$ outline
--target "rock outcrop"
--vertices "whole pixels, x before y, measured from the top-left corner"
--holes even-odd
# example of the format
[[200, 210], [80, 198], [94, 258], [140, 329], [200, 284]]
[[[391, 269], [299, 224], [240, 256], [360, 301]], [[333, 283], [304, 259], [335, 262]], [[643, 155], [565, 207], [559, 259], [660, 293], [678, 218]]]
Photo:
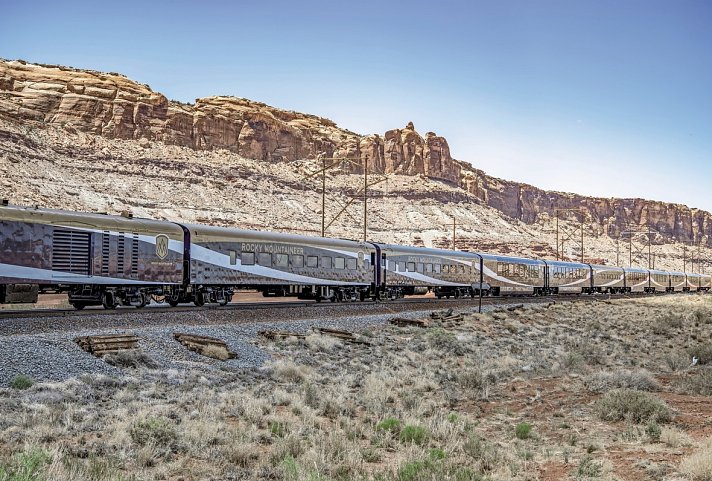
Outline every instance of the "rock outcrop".
[[531, 186], [494, 178], [464, 162], [452, 159], [446, 139], [431, 132], [422, 137], [411, 122], [405, 128], [389, 130], [383, 135], [360, 135], [339, 127], [332, 121], [318, 116], [277, 109], [262, 103], [235, 97], [216, 96], [197, 99], [194, 105], [169, 100], [146, 85], [135, 82], [119, 74], [0, 60], [0, 116], [11, 121], [52, 124], [113, 139], [155, 141], [202, 150], [226, 149], [246, 158], [275, 163], [320, 156], [352, 158], [341, 167], [344, 172], [359, 173], [367, 165], [370, 172], [418, 175], [458, 185], [483, 203], [526, 223], [534, 223], [543, 213], [554, 217], [556, 209], [583, 208], [588, 223], [594, 224], [603, 232], [616, 236], [628, 226], [649, 224], [664, 236], [679, 240], [696, 240], [712, 246], [712, 217], [709, 213], [682, 205], [636, 199], [603, 199], [542, 190]]

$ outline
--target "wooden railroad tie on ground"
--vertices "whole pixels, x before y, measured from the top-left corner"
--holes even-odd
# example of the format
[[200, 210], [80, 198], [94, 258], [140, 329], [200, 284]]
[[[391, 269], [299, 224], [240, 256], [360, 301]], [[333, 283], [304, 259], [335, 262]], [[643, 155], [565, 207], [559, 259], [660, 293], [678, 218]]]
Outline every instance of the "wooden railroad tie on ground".
[[264, 331], [260, 331], [258, 334], [268, 339], [273, 340], [282, 339], [292, 337], [302, 339], [306, 338], [306, 334], [302, 334], [285, 331], [272, 331], [266, 330]]
[[420, 327], [428, 327], [428, 321], [425, 319], [411, 319], [403, 318], [395, 317], [397, 318], [392, 318], [389, 322], [394, 325], [401, 327], [411, 326]]
[[204, 356], [220, 360], [224, 360], [236, 358], [237, 356], [234, 352], [230, 351], [225, 341], [213, 337], [182, 333], [174, 333], [174, 338], [190, 350]]
[[338, 338], [347, 342], [358, 344], [362, 344], [369, 345], [370, 343], [366, 341], [360, 339], [356, 337], [352, 332], [328, 328], [319, 328], [316, 330], [323, 335], [327, 335]]
[[123, 350], [137, 349], [137, 343], [140, 339], [132, 334], [116, 334], [114, 335], [83, 336], [75, 338], [75, 342], [85, 351], [99, 357], [109, 353], [114, 353]]
[[464, 320], [464, 316], [461, 314], [454, 314], [453, 309], [449, 309], [446, 311], [432, 312], [430, 316], [432, 320], [437, 320], [445, 322], [461, 322]]

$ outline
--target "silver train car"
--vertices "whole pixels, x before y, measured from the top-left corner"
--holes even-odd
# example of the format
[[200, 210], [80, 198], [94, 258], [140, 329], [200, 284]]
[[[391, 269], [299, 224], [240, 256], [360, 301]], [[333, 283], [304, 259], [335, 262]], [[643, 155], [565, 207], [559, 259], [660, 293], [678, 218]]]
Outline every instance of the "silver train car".
[[436, 249], [177, 223], [130, 217], [12, 206], [2, 203], [0, 207], [0, 303], [37, 302], [39, 292], [66, 292], [71, 304], [80, 309], [94, 304], [110, 309], [120, 305], [142, 307], [154, 300], [175, 305], [182, 303], [229, 303], [237, 289], [256, 289], [266, 296], [294, 296], [304, 299], [339, 301], [394, 298], [432, 292], [438, 297], [455, 297], [485, 295], [527, 295], [596, 293], [705, 291], [712, 288], [712, 275], [625, 268]]

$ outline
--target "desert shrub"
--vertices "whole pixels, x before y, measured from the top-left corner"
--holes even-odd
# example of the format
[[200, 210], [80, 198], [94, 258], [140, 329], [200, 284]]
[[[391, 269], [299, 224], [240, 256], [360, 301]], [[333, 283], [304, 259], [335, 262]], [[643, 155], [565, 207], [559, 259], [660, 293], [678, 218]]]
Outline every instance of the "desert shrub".
[[702, 343], [689, 349], [688, 350], [688, 359], [692, 360], [692, 357], [698, 357], [698, 364], [702, 365], [707, 364], [712, 364], [712, 342], [708, 342], [706, 343]]
[[46, 479], [42, 474], [43, 469], [51, 460], [49, 455], [44, 451], [40, 449], [34, 449], [21, 453], [15, 457], [10, 465], [6, 466], [0, 465], [0, 481], [40, 481]]
[[660, 426], [655, 420], [648, 422], [645, 431], [649, 438], [654, 442], [659, 442], [662, 432], [662, 430]]
[[708, 367], [700, 369], [698, 373], [683, 378], [677, 381], [677, 388], [684, 393], [708, 396], [712, 395], [712, 370]]
[[683, 446], [689, 446], [693, 445], [692, 439], [684, 432], [676, 428], [668, 426], [664, 426], [661, 428], [660, 441], [668, 446], [673, 448], [677, 448]]
[[304, 453], [304, 447], [299, 437], [292, 433], [281, 438], [275, 443], [270, 455], [270, 459], [273, 465], [277, 465], [287, 459], [296, 459]]
[[712, 323], [712, 311], [706, 308], [699, 307], [694, 309], [691, 315], [692, 320], [697, 324], [708, 324]]
[[673, 329], [678, 329], [683, 327], [684, 323], [683, 317], [677, 313], [667, 312], [657, 317], [651, 324], [651, 329], [654, 334], [660, 335], [664, 335], [668, 333]]
[[129, 429], [129, 434], [133, 442], [141, 446], [149, 445], [163, 447], [171, 447], [175, 445], [178, 437], [175, 425], [171, 420], [164, 418], [147, 418], [134, 422]]
[[406, 425], [401, 431], [399, 436], [399, 440], [404, 443], [407, 443], [421, 445], [425, 444], [429, 437], [429, 433], [425, 428], [418, 426], [410, 425]]
[[12, 379], [10, 383], [10, 387], [14, 389], [23, 390], [30, 388], [34, 384], [33, 380], [29, 376], [23, 375], [17, 375]]
[[457, 355], [461, 355], [465, 353], [465, 350], [455, 334], [444, 329], [440, 328], [437, 328], [427, 333], [427, 338], [431, 347], [437, 350]]
[[680, 471], [694, 481], [712, 481], [712, 442], [707, 441], [699, 450], [683, 459], [680, 464]]
[[522, 440], [529, 439], [531, 436], [532, 427], [531, 424], [524, 422], [526, 423], [520, 423], [516, 425], [515, 430], [515, 437]]
[[279, 361], [272, 363], [272, 376], [275, 380], [290, 383], [299, 383], [304, 381], [307, 377], [306, 368], [297, 365], [292, 362], [286, 361]]
[[494, 444], [489, 443], [476, 434], [472, 434], [463, 444], [463, 451], [477, 463], [478, 468], [480, 473], [485, 473], [495, 470], [502, 458], [502, 455]]
[[124, 350], [108, 354], [103, 358], [107, 363], [116, 367], [125, 368], [136, 368], [145, 367], [149, 369], [156, 369], [160, 367], [160, 364], [143, 351], [139, 349], [133, 349], [129, 350]]
[[629, 422], [640, 423], [651, 421], [655, 421], [659, 423], [664, 423], [669, 422], [672, 418], [672, 413], [669, 407], [665, 403], [649, 393], [623, 388], [625, 389], [617, 389], [609, 392], [596, 402], [595, 408], [600, 418], [606, 421], [611, 421], [628, 420]]
[[660, 386], [650, 373], [646, 370], [622, 371], [599, 371], [591, 374], [584, 379], [584, 384], [589, 391], [598, 393], [602, 393], [612, 389], [623, 388], [627, 388], [642, 391], [653, 391], [658, 390]]
[[665, 363], [669, 369], [673, 372], [679, 371], [689, 367], [691, 362], [691, 358], [686, 353], [679, 351], [668, 353], [663, 356]]
[[401, 424], [399, 420], [394, 418], [388, 418], [377, 424], [376, 429], [378, 431], [388, 431], [394, 433], [399, 433]]
[[268, 428], [270, 432], [273, 436], [280, 437], [284, 437], [287, 432], [288, 428], [286, 422], [276, 421], [268, 421]]
[[586, 362], [584, 357], [579, 353], [574, 351], [570, 351], [563, 354], [560, 360], [560, 363], [563, 369], [569, 371], [576, 371], [582, 369], [585, 365]]
[[582, 458], [576, 470], [576, 474], [575, 475], [577, 479], [581, 479], [594, 478], [600, 477], [602, 473], [602, 467], [601, 463], [594, 460], [591, 456], [587, 455]]

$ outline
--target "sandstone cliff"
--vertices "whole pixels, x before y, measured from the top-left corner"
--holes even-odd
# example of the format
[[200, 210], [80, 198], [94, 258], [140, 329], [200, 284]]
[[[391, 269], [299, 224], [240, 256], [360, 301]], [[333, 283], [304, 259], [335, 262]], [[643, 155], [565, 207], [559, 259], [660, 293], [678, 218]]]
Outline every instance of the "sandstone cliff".
[[494, 178], [464, 162], [452, 159], [446, 139], [431, 132], [421, 137], [411, 122], [404, 128], [391, 130], [382, 135], [360, 135], [338, 127], [335, 123], [322, 117], [277, 109], [261, 103], [239, 98], [216, 96], [197, 99], [194, 105], [169, 100], [146, 85], [137, 83], [119, 74], [0, 60], [0, 116], [14, 122], [35, 122], [62, 126], [66, 129], [94, 134], [113, 139], [157, 141], [198, 150], [225, 149], [246, 158], [274, 163], [313, 158], [320, 154], [330, 157], [348, 157], [354, 161], [343, 165], [343, 171], [351, 173], [360, 173], [367, 162], [369, 171], [410, 175], [421, 175], [460, 186], [485, 204], [526, 223], [534, 223], [542, 213], [554, 217], [555, 209], [584, 208], [587, 223], [593, 224], [602, 232], [616, 236], [628, 226], [648, 224], [664, 236], [678, 240], [699, 240], [712, 246], [712, 216], [707, 212], [681, 205], [638, 199], [603, 199], [546, 191], [527, 185]]

